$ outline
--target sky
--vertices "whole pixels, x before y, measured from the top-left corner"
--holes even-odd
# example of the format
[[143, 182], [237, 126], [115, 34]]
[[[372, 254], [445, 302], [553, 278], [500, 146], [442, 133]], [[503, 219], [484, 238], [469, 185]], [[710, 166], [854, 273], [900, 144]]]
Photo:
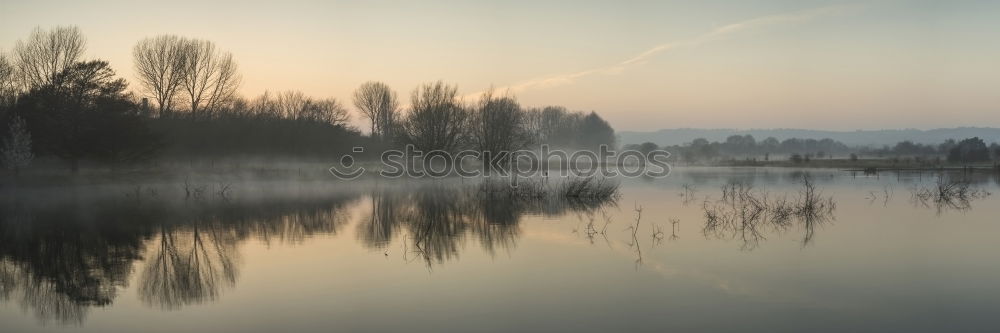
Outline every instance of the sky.
[[35, 26], [77, 25], [87, 37], [86, 59], [107, 59], [120, 75], [134, 82], [131, 49], [142, 38], [168, 34], [205, 39], [234, 54], [243, 76], [242, 94], [252, 97], [265, 91], [298, 90], [315, 97], [335, 97], [349, 106], [352, 91], [369, 80], [383, 81], [398, 91], [404, 103], [418, 84], [440, 80], [456, 85], [468, 102], [490, 87], [513, 93], [524, 106], [561, 105], [573, 110], [597, 111], [619, 130], [653, 130], [663, 128], [801, 128], [834, 130], [1000, 126], [1000, 1], [780, 1], [272, 1], [0, 1], [0, 49], [9, 52], [17, 40], [25, 38]]

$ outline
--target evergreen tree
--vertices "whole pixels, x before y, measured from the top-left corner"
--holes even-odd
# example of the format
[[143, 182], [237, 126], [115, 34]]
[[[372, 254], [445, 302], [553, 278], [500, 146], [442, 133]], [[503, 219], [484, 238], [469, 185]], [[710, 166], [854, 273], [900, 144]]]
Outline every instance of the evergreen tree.
[[137, 161], [151, 156], [159, 146], [159, 139], [150, 132], [126, 90], [127, 86], [123, 79], [115, 78], [114, 72], [105, 61], [89, 61], [75, 63], [55, 76], [52, 82], [32, 90], [20, 98], [14, 112], [24, 117], [39, 146], [37, 151], [51, 154], [68, 161], [73, 171], [77, 171], [81, 159], [94, 158], [115, 166], [120, 163]]
[[3, 141], [3, 145], [0, 149], [3, 164], [6, 168], [14, 170], [15, 174], [18, 174], [21, 168], [29, 166], [34, 157], [32, 150], [32, 143], [31, 136], [27, 129], [24, 119], [15, 115], [12, 119], [9, 125], [7, 137]]

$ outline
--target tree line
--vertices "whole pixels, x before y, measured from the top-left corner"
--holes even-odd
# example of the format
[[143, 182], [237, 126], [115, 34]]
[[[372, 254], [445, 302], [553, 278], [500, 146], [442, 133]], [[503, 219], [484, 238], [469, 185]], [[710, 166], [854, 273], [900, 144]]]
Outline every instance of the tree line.
[[949, 139], [937, 145], [916, 143], [909, 141], [902, 141], [893, 146], [886, 146], [875, 149], [868, 148], [862, 149], [862, 153], [867, 155], [895, 157], [942, 157], [951, 162], [983, 162], [993, 160], [1000, 160], [1000, 144], [995, 142], [987, 145], [985, 141], [978, 137], [974, 137], [961, 140]]
[[[662, 148], [674, 154], [674, 158], [690, 163], [699, 162], [708, 162], [723, 159], [729, 159], [740, 158], [769, 160], [779, 155], [807, 154], [818, 157], [824, 157], [851, 152], [853, 148], [833, 139], [812, 139], [790, 138], [783, 140], [771, 137], [758, 141], [753, 136], [749, 135], [732, 135], [722, 142], [698, 138], [689, 143], [681, 145], [674, 145]], [[637, 145], [627, 145], [626, 147], [646, 151], [659, 147], [654, 143], [649, 142]]]
[[334, 156], [350, 152], [353, 146], [366, 145], [376, 151], [411, 144], [421, 151], [471, 149], [493, 152], [495, 157], [539, 143], [563, 148], [590, 149], [615, 143], [614, 129], [596, 113], [573, 112], [558, 106], [531, 108], [522, 106], [512, 94], [491, 89], [470, 103], [458, 96], [456, 86], [439, 81], [422, 84], [411, 92], [408, 105], [403, 106], [396, 92], [383, 82], [365, 82], [353, 94], [350, 103], [368, 126], [366, 134], [351, 126], [348, 104], [334, 98], [314, 98], [297, 91], [269, 92], [250, 98], [238, 94], [243, 78], [234, 56], [210, 41], [173, 35], [162, 35], [139, 40], [132, 49], [135, 76], [132, 87], [103, 60], [85, 60], [86, 39], [78, 27], [57, 27], [50, 29], [35, 28], [26, 39], [16, 42], [9, 54], [0, 51], [0, 120], [9, 125], [0, 127], [4, 141], [2, 154], [4, 165], [15, 170], [26, 167], [36, 156], [63, 159], [75, 172], [83, 161], [116, 166], [173, 157], [292, 156]]
[[875, 147], [851, 147], [841, 142], [827, 138], [818, 140], [812, 139], [789, 138], [781, 141], [773, 137], [758, 141], [751, 135], [734, 135], [721, 142], [700, 138], [686, 144], [661, 147], [651, 142], [625, 145], [625, 148], [638, 150], [646, 152], [662, 148], [672, 153], [675, 159], [690, 163], [695, 163], [737, 159], [760, 160], [775, 160], [778, 156], [796, 162], [805, 162], [812, 159], [833, 158], [838, 155], [842, 158], [857, 159], [863, 156], [875, 158], [900, 158], [931, 159], [959, 163], [1000, 161], [1000, 144], [994, 143], [988, 144], [978, 137], [964, 139], [959, 141], [951, 139], [936, 145], [916, 143], [909, 141], [902, 141], [892, 146]]

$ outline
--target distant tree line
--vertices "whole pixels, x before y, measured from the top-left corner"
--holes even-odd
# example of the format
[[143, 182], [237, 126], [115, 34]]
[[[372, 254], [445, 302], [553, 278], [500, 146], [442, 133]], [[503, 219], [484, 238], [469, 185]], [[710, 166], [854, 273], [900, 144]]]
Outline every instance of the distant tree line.
[[[755, 159], [770, 160], [774, 157], [781, 156], [789, 156], [795, 154], [806, 154], [817, 157], [827, 157], [836, 154], [845, 154], [855, 150], [840, 142], [827, 138], [818, 140], [812, 139], [789, 138], [784, 140], [779, 140], [773, 137], [758, 141], [752, 135], [734, 135], [728, 137], [724, 142], [712, 141], [702, 138], [696, 139], [686, 144], [663, 147], [673, 154], [675, 159], [687, 162], [706, 162], [724, 159]], [[630, 145], [626, 148], [645, 150], [652, 150], [655, 143], [645, 143], [638, 145]]]
[[902, 141], [893, 146], [886, 146], [876, 149], [862, 149], [862, 153], [881, 157], [885, 156], [898, 157], [943, 157], [952, 162], [981, 162], [993, 160], [1000, 160], [1000, 144], [996, 143], [992, 143], [988, 146], [983, 140], [977, 137], [973, 137], [958, 141], [951, 139], [936, 145], [914, 143], [910, 141]]
[[977, 162], [985, 162], [993, 160], [1000, 160], [1000, 144], [994, 143], [987, 145], [982, 139], [975, 137], [958, 141], [951, 139], [937, 145], [920, 144], [909, 141], [902, 141], [893, 146], [885, 146], [880, 148], [862, 147], [850, 147], [838, 141], [830, 139], [807, 139], [791, 138], [780, 141], [772, 136], [758, 142], [750, 135], [732, 135], [723, 142], [696, 139], [687, 144], [661, 147], [651, 142], [626, 145], [624, 148], [646, 152], [661, 148], [671, 152], [676, 160], [692, 163], [739, 159], [760, 160], [774, 160], [778, 158], [795, 162], [806, 162], [813, 159], [832, 158], [837, 155], [843, 158], [857, 159], [862, 156], [877, 158], [905, 158], [945, 160], [958, 163]]
[[350, 152], [352, 146], [367, 145], [376, 151], [411, 144], [422, 150], [444, 150], [473, 149], [492, 152], [496, 158], [534, 144], [574, 149], [595, 149], [601, 145], [615, 145], [614, 129], [596, 113], [571, 112], [562, 107], [525, 108], [511, 94], [486, 91], [478, 100], [466, 102], [457, 95], [457, 87], [440, 81], [420, 85], [410, 94], [409, 105], [402, 107], [397, 93], [381, 82], [365, 82], [354, 92], [351, 103], [368, 125], [368, 136], [349, 125], [351, 114], [346, 104], [334, 98], [314, 98], [297, 91], [267, 92], [249, 99], [238, 94], [242, 79], [235, 57], [209, 41], [170, 35], [157, 36], [141, 40], [133, 47], [134, 92], [125, 80], [118, 77], [106, 61], [81, 59], [86, 49], [86, 39], [77, 27], [58, 27], [48, 30], [37, 28], [25, 39], [17, 42], [9, 55], [0, 51], [0, 120], [9, 126], [1, 126], [3, 164], [14, 171], [26, 167], [36, 157], [55, 157], [67, 162], [72, 170], [78, 170], [83, 160], [114, 167], [151, 160], [155, 157], [187, 157], [210, 158], [238, 156], [272, 157], [301, 156], [331, 157]]

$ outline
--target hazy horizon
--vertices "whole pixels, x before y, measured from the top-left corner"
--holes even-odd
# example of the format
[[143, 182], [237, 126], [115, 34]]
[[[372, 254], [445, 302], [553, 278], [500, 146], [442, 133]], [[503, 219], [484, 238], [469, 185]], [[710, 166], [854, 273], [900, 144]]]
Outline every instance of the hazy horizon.
[[263, 92], [295, 89], [315, 97], [334, 97], [349, 104], [351, 92], [367, 80], [385, 81], [407, 101], [410, 91], [420, 83], [439, 80], [455, 84], [468, 99], [491, 86], [512, 91], [525, 106], [563, 105], [573, 110], [598, 111], [618, 130], [645, 131], [667, 128], [797, 128], [828, 130], [935, 128], [1000, 125], [994, 115], [1000, 102], [1000, 68], [992, 65], [1000, 56], [1000, 20], [994, 19], [1000, 3], [981, 1], [939, 3], [930, 1], [757, 1], [736, 3], [704, 2], [696, 4], [674, 1], [621, 5], [593, 2], [552, 3], [516, 2], [409, 3], [355, 2], [260, 2], [194, 3], [183, 1], [138, 5], [129, 2], [5, 1], [0, 16], [0, 47], [7, 52], [36, 26], [77, 25], [87, 37], [86, 58], [105, 59], [136, 88], [132, 67], [131, 49], [140, 39], [167, 33], [210, 40], [234, 55], [245, 80], [240, 92], [249, 97]]

